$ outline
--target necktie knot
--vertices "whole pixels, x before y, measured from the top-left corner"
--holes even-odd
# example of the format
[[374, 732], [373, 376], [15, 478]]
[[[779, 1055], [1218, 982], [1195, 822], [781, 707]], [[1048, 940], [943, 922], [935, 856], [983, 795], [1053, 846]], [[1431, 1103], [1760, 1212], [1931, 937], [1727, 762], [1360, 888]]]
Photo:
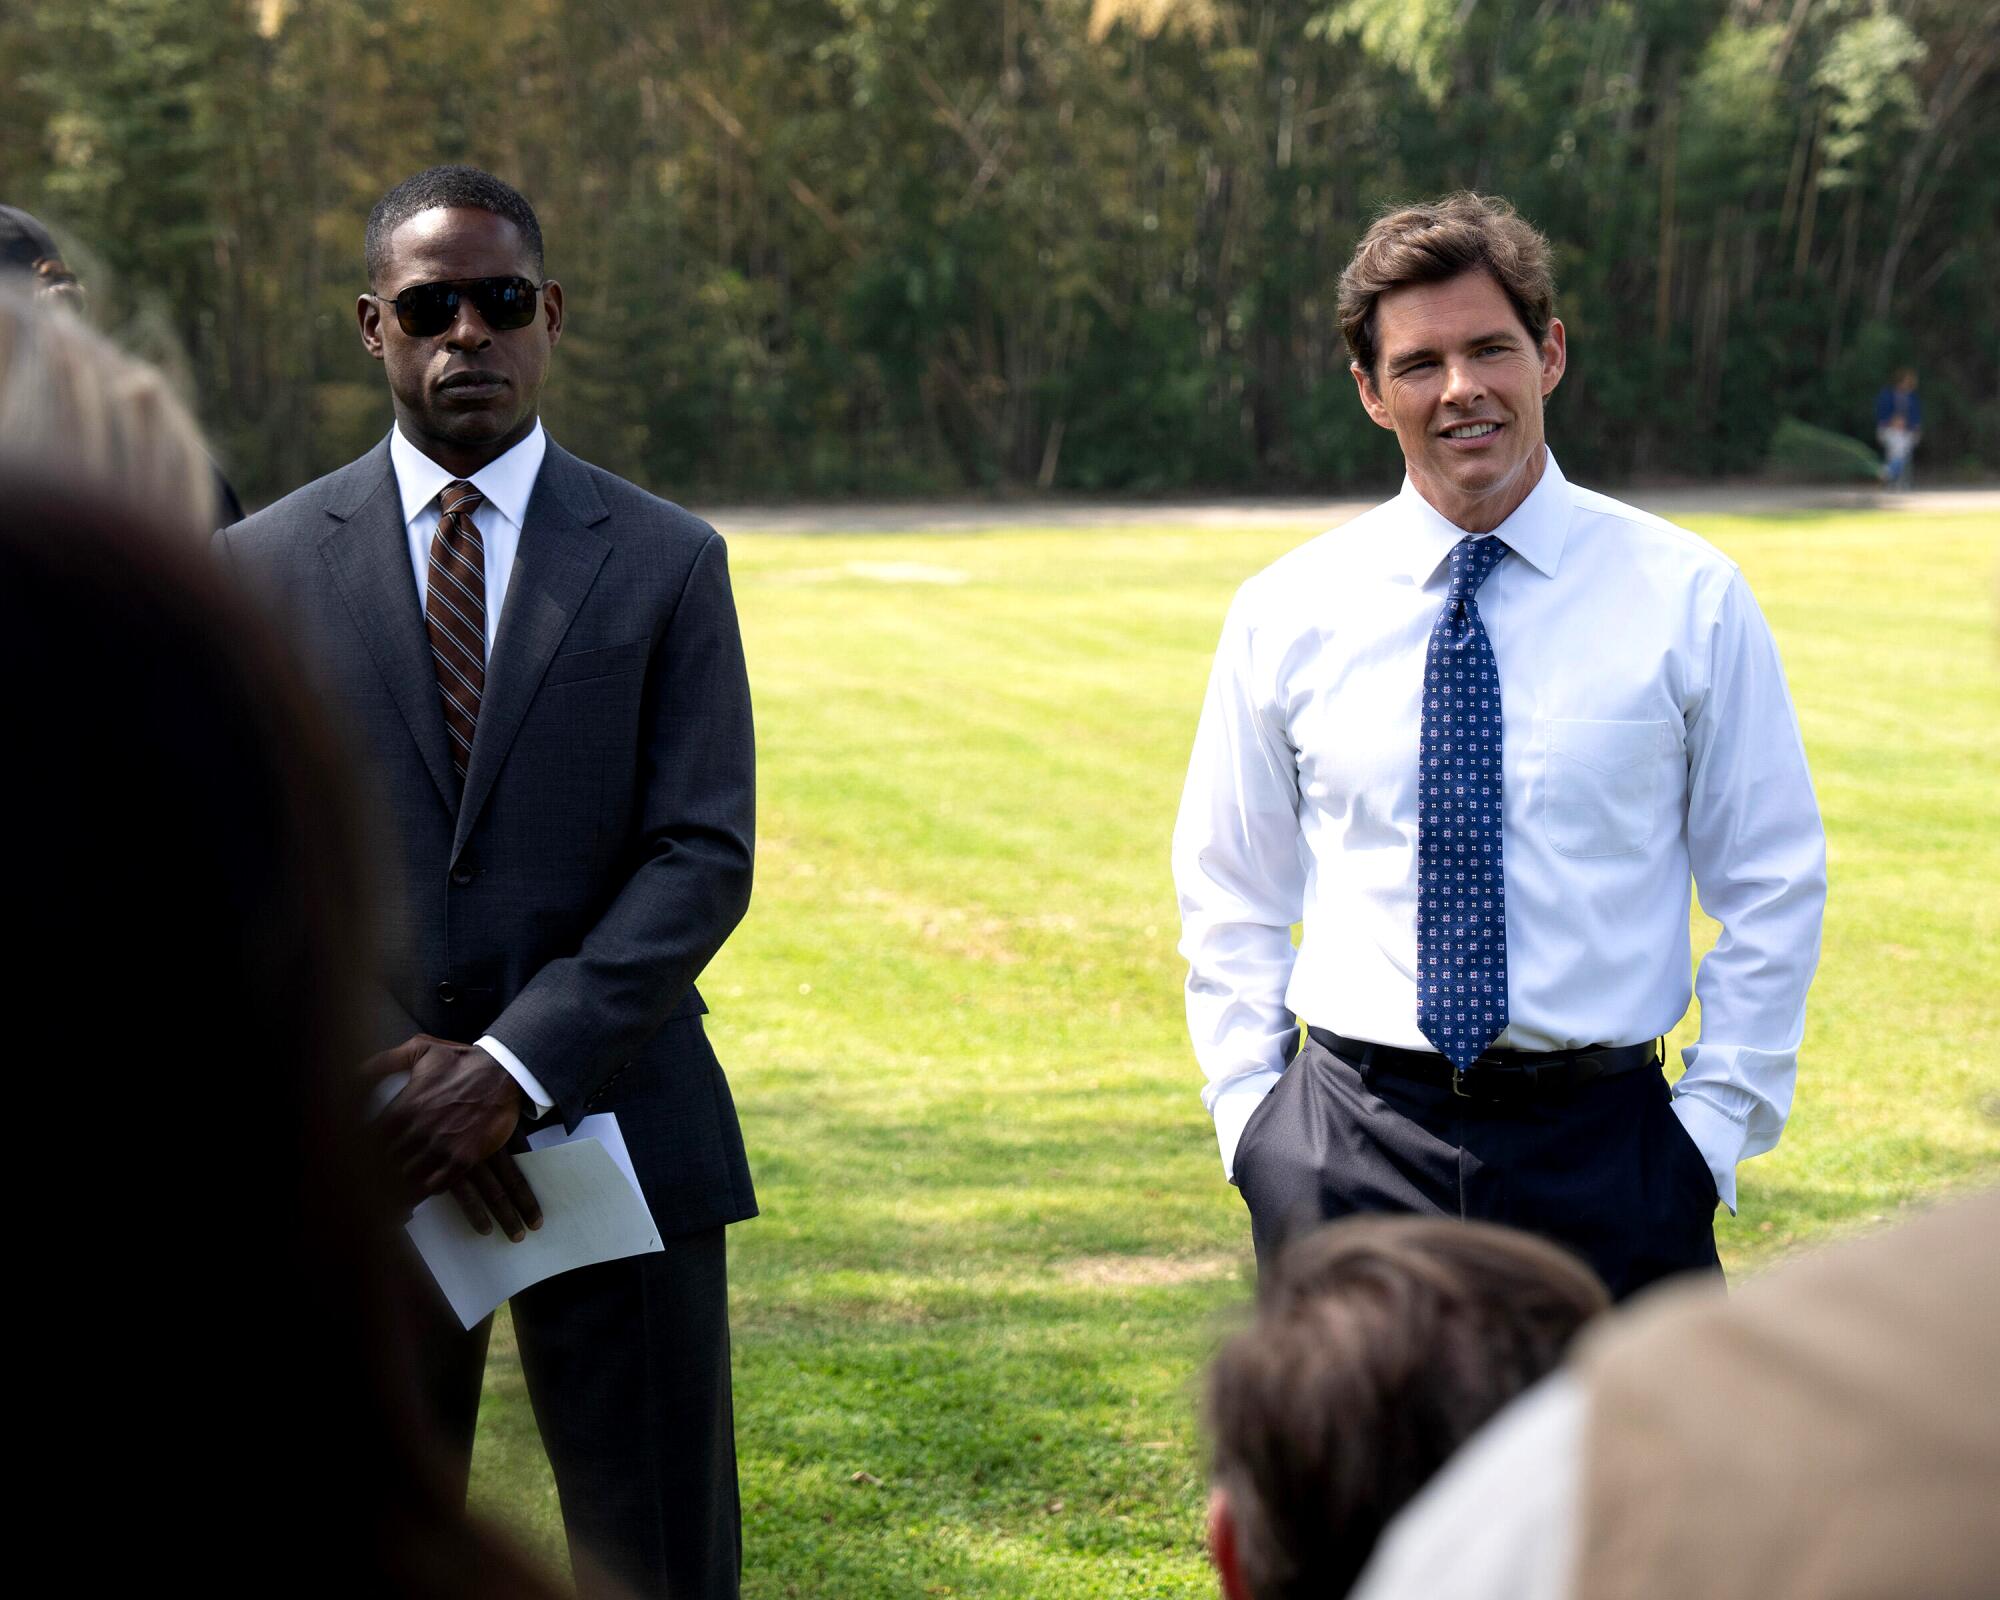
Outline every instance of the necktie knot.
[[1450, 599], [1461, 602], [1469, 601], [1507, 552], [1508, 548], [1500, 538], [1489, 536], [1469, 536], [1455, 545], [1450, 553]]
[[469, 515], [485, 498], [474, 485], [467, 481], [455, 480], [447, 485], [440, 495], [441, 514], [446, 517], [462, 512]]

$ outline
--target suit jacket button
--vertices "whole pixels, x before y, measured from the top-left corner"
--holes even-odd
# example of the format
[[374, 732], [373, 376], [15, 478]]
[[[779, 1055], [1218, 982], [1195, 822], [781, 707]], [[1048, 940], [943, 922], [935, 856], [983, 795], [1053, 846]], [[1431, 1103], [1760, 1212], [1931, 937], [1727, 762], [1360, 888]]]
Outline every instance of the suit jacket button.
[[437, 990], [438, 999], [445, 1004], [454, 1003], [458, 996], [458, 991], [454, 985], [447, 981], [439, 984]]
[[451, 881], [458, 886], [466, 886], [472, 883], [478, 874], [478, 868], [469, 861], [463, 861], [451, 871]]

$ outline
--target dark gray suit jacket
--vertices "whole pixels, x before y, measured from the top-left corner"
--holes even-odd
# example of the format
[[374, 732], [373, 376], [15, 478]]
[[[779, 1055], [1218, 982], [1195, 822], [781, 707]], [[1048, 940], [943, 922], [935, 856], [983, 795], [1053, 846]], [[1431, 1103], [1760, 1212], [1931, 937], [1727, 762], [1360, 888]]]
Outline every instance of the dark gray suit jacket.
[[548, 444], [500, 615], [462, 798], [458, 793], [388, 443], [216, 536], [232, 570], [276, 607], [345, 724], [380, 819], [389, 915], [375, 1044], [383, 1049], [419, 1031], [467, 1043], [489, 1033], [511, 1048], [546, 1087], [568, 1127], [592, 1110], [616, 1111], [659, 1228], [670, 1235], [743, 1219], [757, 1209], [732, 1099], [704, 1032], [696, 978], [746, 911], [753, 869], [754, 757], [747, 677], [721, 538], [702, 520]]

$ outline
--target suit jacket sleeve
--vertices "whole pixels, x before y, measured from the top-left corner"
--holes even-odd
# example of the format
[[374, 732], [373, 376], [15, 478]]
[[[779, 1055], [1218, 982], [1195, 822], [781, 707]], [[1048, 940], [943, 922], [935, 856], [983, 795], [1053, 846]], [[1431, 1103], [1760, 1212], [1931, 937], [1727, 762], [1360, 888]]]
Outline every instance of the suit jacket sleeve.
[[723, 541], [711, 532], [696, 559], [648, 663], [637, 777], [639, 798], [632, 871], [575, 954], [551, 961], [537, 972], [488, 1030], [525, 1062], [554, 1098], [567, 1126], [575, 1126], [593, 1096], [685, 1001], [693, 982], [746, 912], [752, 880], [754, 825], [754, 745], [748, 683]]

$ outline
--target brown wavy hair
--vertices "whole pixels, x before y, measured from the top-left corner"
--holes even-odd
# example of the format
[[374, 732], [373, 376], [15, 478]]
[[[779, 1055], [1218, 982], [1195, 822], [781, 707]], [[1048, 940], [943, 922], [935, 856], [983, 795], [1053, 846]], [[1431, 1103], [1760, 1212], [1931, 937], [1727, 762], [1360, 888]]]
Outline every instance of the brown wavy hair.
[[1263, 1280], [1254, 1324], [1225, 1345], [1209, 1371], [1206, 1418], [1212, 1443], [1211, 1482], [1227, 1496], [1246, 1583], [1257, 1600], [1319, 1600], [1348, 1593], [1387, 1524], [1468, 1437], [1510, 1400], [1555, 1368], [1575, 1334], [1609, 1305], [1605, 1288], [1583, 1262], [1553, 1244], [1513, 1229], [1472, 1221], [1380, 1216], [1337, 1221], [1293, 1243]]
[[1548, 240], [1503, 199], [1462, 190], [1437, 200], [1384, 213], [1369, 227], [1341, 276], [1337, 314], [1353, 360], [1374, 383], [1378, 354], [1374, 313], [1380, 296], [1398, 288], [1446, 281], [1472, 269], [1487, 271], [1503, 289], [1536, 347], [1542, 344], [1554, 315], [1555, 290]]

